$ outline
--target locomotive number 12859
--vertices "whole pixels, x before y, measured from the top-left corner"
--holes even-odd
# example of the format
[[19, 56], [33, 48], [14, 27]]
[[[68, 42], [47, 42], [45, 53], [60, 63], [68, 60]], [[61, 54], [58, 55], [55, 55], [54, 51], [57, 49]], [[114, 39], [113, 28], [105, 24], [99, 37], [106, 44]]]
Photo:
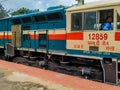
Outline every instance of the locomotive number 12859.
[[108, 38], [108, 34], [106, 33], [102, 34], [104, 33], [90, 33], [89, 35], [88, 33], [89, 40], [107, 40]]

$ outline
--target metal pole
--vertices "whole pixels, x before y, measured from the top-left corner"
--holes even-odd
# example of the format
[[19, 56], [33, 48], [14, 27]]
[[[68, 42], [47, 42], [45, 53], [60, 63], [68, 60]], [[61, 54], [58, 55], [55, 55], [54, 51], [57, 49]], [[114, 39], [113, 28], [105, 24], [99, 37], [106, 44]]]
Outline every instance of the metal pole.
[[34, 43], [35, 53], [36, 51], [36, 31], [34, 31]]
[[14, 32], [14, 43], [16, 49], [16, 32]]
[[49, 52], [49, 45], [48, 34], [48, 30], [46, 30], [46, 37], [47, 41], [46, 45], [47, 43], [46, 53], [48, 56]]
[[5, 48], [5, 32], [3, 32], [3, 36], [4, 44], [4, 50]]
[[8, 19], [7, 21], [7, 44], [8, 42]]

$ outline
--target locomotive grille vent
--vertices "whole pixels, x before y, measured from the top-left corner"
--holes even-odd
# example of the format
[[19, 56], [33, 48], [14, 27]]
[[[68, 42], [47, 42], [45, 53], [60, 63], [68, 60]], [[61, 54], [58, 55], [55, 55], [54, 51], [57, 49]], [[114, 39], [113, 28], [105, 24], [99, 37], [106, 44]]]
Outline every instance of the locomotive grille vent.
[[6, 46], [6, 55], [10, 56], [14, 56], [14, 47], [11, 43], [7, 43]]
[[95, 46], [90, 46], [89, 49], [91, 51], [99, 51], [99, 47]]

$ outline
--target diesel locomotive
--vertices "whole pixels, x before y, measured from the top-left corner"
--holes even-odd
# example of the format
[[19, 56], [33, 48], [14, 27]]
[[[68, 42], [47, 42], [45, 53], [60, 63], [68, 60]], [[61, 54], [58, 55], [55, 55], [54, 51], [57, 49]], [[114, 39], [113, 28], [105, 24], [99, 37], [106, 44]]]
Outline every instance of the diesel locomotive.
[[[84, 2], [79, 0], [77, 5], [67, 8], [57, 8], [46, 10], [48, 11], [27, 14], [19, 15], [6, 18], [0, 19], [0, 52], [4, 57], [9, 58], [18, 63], [18, 57], [27, 58], [26, 62], [31, 60], [35, 62], [40, 66], [44, 67], [48, 67], [53, 70], [60, 70], [69, 74], [72, 74], [89, 79], [95, 80], [118, 85], [120, 84], [120, 0], [116, 0], [112, 1], [108, 0], [95, 2], [84, 4]], [[109, 22], [112, 28], [105, 30], [103, 27], [107, 21], [108, 16], [112, 18], [111, 22]], [[21, 60], [22, 61], [25, 59]]]

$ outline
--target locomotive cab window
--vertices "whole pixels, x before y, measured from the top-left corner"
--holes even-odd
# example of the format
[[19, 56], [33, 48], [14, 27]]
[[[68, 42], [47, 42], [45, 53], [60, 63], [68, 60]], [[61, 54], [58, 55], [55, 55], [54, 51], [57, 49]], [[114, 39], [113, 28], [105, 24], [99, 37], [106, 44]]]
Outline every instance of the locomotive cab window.
[[85, 12], [84, 19], [84, 30], [95, 30], [97, 29], [93, 26], [96, 24], [97, 17], [96, 19], [96, 12], [94, 11], [90, 12]]
[[120, 30], [120, 13], [117, 13], [117, 29]]
[[72, 30], [70, 31], [81, 31], [82, 29], [82, 13], [73, 13], [71, 18], [72, 20], [71, 24], [71, 28]]
[[103, 10], [99, 11], [100, 15], [99, 28], [101, 30], [102, 30], [106, 31], [113, 30], [114, 24], [113, 20], [114, 21], [113, 15], [114, 17], [114, 10], [113, 9], [109, 9], [107, 10]]

